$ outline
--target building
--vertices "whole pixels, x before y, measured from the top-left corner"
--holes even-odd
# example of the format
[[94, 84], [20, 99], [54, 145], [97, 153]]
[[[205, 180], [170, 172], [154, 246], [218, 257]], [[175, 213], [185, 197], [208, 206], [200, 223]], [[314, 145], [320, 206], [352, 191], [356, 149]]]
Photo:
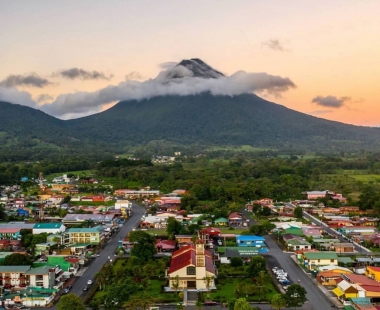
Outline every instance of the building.
[[60, 266], [43, 266], [41, 267], [33, 268], [26, 271], [25, 273], [28, 286], [36, 287], [53, 288], [56, 284], [56, 279], [63, 271], [58, 267]]
[[380, 282], [380, 267], [368, 266], [366, 268], [365, 274], [366, 276], [379, 282]]
[[68, 214], [63, 218], [62, 222], [63, 222], [65, 226], [72, 225], [77, 225], [82, 223], [86, 221], [90, 221], [94, 223], [95, 224], [109, 224], [113, 223], [115, 216], [115, 214]]
[[308, 191], [303, 194], [306, 194], [308, 200], [314, 200], [320, 198], [324, 198], [328, 196], [328, 190], [323, 190], [325, 191]]
[[351, 243], [335, 243], [334, 242], [333, 247], [336, 253], [353, 253], [355, 252], [355, 248], [353, 244]]
[[298, 251], [301, 250], [309, 250], [312, 248], [310, 243], [305, 240], [298, 239], [294, 238], [287, 241], [287, 246], [288, 250]]
[[55, 222], [50, 223], [36, 223], [33, 228], [33, 234], [39, 234], [43, 233], [54, 234], [59, 234], [65, 232], [66, 228], [63, 223], [59, 222]]
[[95, 227], [89, 228], [70, 228], [67, 233], [68, 233], [69, 237], [69, 243], [72, 244], [92, 244], [96, 245], [100, 243], [104, 238], [104, 232], [103, 227], [99, 226]]
[[257, 247], [259, 248], [266, 247], [265, 242], [265, 238], [260, 236], [250, 235], [237, 235], [236, 238], [237, 245], [240, 247]]
[[12, 287], [24, 287], [28, 285], [27, 281], [26, 272], [32, 267], [28, 266], [0, 266], [0, 285], [4, 287], [2, 288], [9, 289]]
[[216, 275], [211, 253], [204, 249], [204, 244], [199, 240], [194, 247], [194, 245], [187, 245], [173, 253], [168, 273], [169, 279], [169, 290], [182, 290], [186, 289], [191, 290], [207, 290], [214, 289], [215, 287], [214, 279]]
[[243, 220], [242, 216], [241, 214], [237, 212], [234, 212], [230, 214], [228, 218], [228, 222], [229, 226], [242, 226]]
[[319, 266], [332, 265], [338, 265], [338, 257], [336, 253], [334, 252], [304, 252], [302, 255], [305, 267], [306, 267], [311, 270], [319, 269], [318, 268]]

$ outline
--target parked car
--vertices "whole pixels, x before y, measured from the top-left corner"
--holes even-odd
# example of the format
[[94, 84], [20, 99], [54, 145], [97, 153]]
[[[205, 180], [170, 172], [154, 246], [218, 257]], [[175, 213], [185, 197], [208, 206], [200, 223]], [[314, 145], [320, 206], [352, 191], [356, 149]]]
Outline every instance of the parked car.
[[70, 285], [68, 286], [65, 288], [64, 287], [63, 294], [65, 294], [69, 293], [69, 292], [72, 288], [72, 286]]
[[90, 285], [94, 282], [92, 280], [88, 280], [87, 283], [89, 285]]
[[83, 289], [83, 291], [87, 291], [88, 290], [88, 286], [85, 286]]
[[213, 301], [205, 301], [204, 304], [204, 306], [213, 306], [217, 305], [217, 302]]
[[290, 283], [291, 282], [287, 279], [280, 279], [279, 282], [280, 284], [285, 285], [289, 285]]

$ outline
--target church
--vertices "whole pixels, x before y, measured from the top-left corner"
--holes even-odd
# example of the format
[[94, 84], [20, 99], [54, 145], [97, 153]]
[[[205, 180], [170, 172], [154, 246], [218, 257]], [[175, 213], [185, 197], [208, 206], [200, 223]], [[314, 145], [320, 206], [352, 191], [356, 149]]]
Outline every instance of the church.
[[191, 290], [208, 290], [216, 288], [214, 280], [216, 275], [215, 269], [213, 263], [212, 254], [204, 249], [204, 244], [202, 240], [198, 240], [195, 245], [187, 245], [178, 250], [173, 253], [168, 273], [169, 279], [169, 288], [172, 290], [182, 290], [186, 289]]

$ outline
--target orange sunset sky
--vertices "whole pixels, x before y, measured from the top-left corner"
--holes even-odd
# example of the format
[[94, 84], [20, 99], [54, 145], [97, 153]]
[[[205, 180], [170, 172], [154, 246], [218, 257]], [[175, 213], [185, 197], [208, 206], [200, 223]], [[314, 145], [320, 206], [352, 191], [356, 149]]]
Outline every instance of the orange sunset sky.
[[[19, 0], [21, 1], [0, 1], [0, 99], [41, 108], [49, 104], [65, 105], [65, 100], [55, 101], [60, 94], [90, 93], [125, 81], [127, 74], [129, 79], [141, 82], [155, 78], [167, 62], [174, 63], [184, 59], [197, 57], [228, 76], [242, 69], [249, 73], [265, 72], [270, 75], [288, 78], [296, 85], [276, 96], [263, 92], [258, 94], [266, 99], [307, 114], [351, 124], [369, 126], [380, 126], [379, 104], [380, 100], [380, 17], [380, 1], [323, 0], [315, 1], [296, 0], [292, 1], [250, 0], [241, 1], [205, 0], [182, 1], [174, 0], [149, 0], [128, 1], [120, 0], [92, 1]], [[115, 102], [101, 102], [95, 108], [88, 104], [88, 110], [77, 113], [67, 106], [67, 113], [54, 115], [60, 118], [71, 118], [91, 114], [111, 106]], [[61, 74], [75, 68], [72, 76]]]

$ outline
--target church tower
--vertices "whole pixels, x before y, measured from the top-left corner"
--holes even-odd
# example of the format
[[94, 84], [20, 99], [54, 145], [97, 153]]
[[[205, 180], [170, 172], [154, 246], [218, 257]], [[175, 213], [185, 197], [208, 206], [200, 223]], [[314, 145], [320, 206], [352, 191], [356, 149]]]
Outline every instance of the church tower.
[[205, 254], [204, 245], [202, 240], [197, 240], [196, 245], [196, 267], [205, 267]]

